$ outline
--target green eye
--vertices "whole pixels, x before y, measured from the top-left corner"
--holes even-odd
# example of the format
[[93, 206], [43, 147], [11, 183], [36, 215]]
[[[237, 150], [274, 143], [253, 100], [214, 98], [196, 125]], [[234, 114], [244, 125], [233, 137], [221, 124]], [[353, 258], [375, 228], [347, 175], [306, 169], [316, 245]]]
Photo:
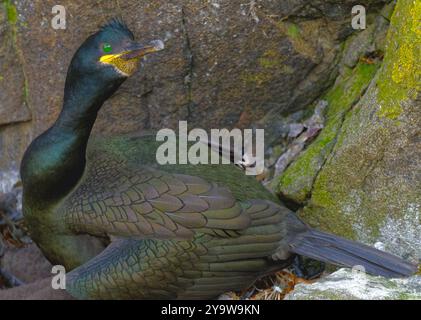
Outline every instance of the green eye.
[[112, 47], [109, 43], [105, 43], [103, 46], [103, 51], [106, 53], [108, 53], [112, 51]]

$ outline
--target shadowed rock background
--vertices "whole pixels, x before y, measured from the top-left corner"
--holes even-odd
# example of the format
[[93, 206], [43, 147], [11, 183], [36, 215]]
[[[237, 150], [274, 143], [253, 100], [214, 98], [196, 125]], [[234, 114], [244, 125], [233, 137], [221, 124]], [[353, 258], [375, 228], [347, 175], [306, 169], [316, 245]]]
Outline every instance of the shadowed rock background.
[[[265, 128], [269, 156], [279, 157], [285, 150], [277, 146], [285, 136], [285, 123], [292, 120], [299, 122], [311, 115], [318, 100], [327, 100], [324, 129], [270, 185], [313, 226], [378, 246], [409, 259], [416, 260], [421, 256], [420, 185], [421, 178], [420, 113], [420, 2], [409, 0], [390, 1], [378, 0], [343, 1], [277, 0], [244, 1], [240, 0], [110, 1], [59, 1], [67, 9], [67, 30], [54, 30], [51, 26], [52, 8], [58, 1], [1, 0], [0, 5], [0, 172], [17, 168], [23, 153], [30, 141], [52, 124], [60, 110], [67, 67], [73, 54], [83, 40], [111, 17], [121, 15], [139, 40], [163, 39], [167, 45], [165, 51], [148, 59], [141, 70], [122, 87], [104, 106], [95, 127], [96, 134], [132, 133], [147, 129], [176, 128], [179, 120], [189, 120], [189, 128], [258, 127]], [[364, 5], [367, 13], [367, 29], [354, 31], [351, 26], [351, 7], [356, 4]]]

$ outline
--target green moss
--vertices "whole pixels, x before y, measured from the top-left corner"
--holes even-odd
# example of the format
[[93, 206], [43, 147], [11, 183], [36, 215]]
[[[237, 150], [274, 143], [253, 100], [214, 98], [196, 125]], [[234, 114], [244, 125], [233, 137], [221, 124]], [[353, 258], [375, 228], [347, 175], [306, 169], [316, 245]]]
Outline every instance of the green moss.
[[[312, 46], [311, 41], [309, 41], [302, 36], [301, 30], [299, 26], [293, 23], [282, 21], [278, 21], [275, 25], [280, 32], [286, 36], [287, 36], [293, 47], [295, 51], [307, 57], [312, 60], [314, 60], [317, 54], [315, 47]], [[318, 26], [313, 26], [316, 28]]]
[[290, 66], [283, 64], [286, 58], [275, 49], [269, 49], [264, 52], [258, 59], [258, 67], [257, 71], [244, 71], [240, 76], [241, 81], [243, 81], [245, 85], [248, 85], [257, 87], [261, 87], [272, 80], [278, 73], [288, 74], [294, 71]]
[[267, 69], [283, 67], [284, 65], [285, 57], [281, 55], [278, 51], [274, 50], [267, 50], [258, 60], [259, 65], [263, 68]]
[[397, 301], [398, 300], [409, 300], [415, 299], [419, 298], [415, 295], [414, 295], [404, 292], [400, 293], [396, 296]]
[[[328, 101], [328, 109], [326, 113], [326, 120], [325, 127], [316, 139], [298, 158], [294, 163], [290, 165], [281, 177], [274, 182], [278, 185], [273, 186], [286, 197], [298, 203], [302, 203], [309, 197], [315, 179], [324, 162], [331, 151], [336, 141], [336, 137], [346, 113], [359, 98], [363, 93], [373, 77], [379, 66], [378, 64], [367, 64], [360, 62], [354, 69], [350, 69], [345, 73], [343, 78], [325, 95], [324, 99]], [[330, 200], [326, 193], [325, 198], [322, 194], [320, 201], [327, 205]]]
[[[10, 26], [10, 35], [12, 42], [13, 47], [19, 60], [23, 66], [24, 64], [24, 58], [23, 53], [21, 49], [18, 44], [17, 36], [18, 24], [17, 26], [18, 20], [18, 12], [16, 7], [11, 0], [1, 0], [4, 6], [7, 14], [7, 20]], [[24, 67], [22, 67], [22, 70], [24, 78], [24, 82], [22, 92], [25, 103], [29, 108], [29, 88], [28, 79]]]
[[381, 11], [380, 14], [382, 16], [386, 19], [390, 21], [395, 6], [395, 2], [393, 1], [384, 6]]
[[258, 87], [262, 87], [265, 83], [270, 82], [273, 76], [272, 74], [265, 72], [258, 73], [252, 72], [244, 72], [240, 77], [243, 82], [247, 85], [252, 85]]
[[287, 35], [292, 38], [296, 39], [300, 37], [301, 33], [300, 28], [295, 24], [292, 23], [288, 26], [287, 31]]
[[333, 141], [336, 131], [332, 128], [326, 127], [314, 143], [309, 146], [306, 150], [285, 172], [280, 178], [278, 187], [283, 194], [296, 202], [303, 203], [310, 193], [315, 175], [317, 171], [317, 167], [321, 165], [321, 161], [323, 161], [320, 156], [326, 155], [326, 148], [330, 150], [331, 149], [329, 145]]
[[326, 175], [320, 174], [314, 186], [315, 190], [312, 196], [312, 205], [316, 206], [317, 207], [331, 207], [335, 205], [334, 199], [333, 199], [331, 195], [330, 188], [331, 186], [329, 185], [330, 181], [329, 177]]
[[378, 98], [380, 105], [377, 115], [382, 118], [397, 119], [403, 111], [402, 102], [416, 97], [417, 92], [421, 91], [421, 65], [419, 62], [419, 45], [421, 41], [421, 32], [418, 25], [419, 18], [421, 15], [421, 2], [417, 1], [399, 1], [396, 6], [391, 20], [391, 24], [388, 35], [385, 57], [385, 63], [377, 83], [378, 87]]
[[3, 3], [5, 7], [7, 14], [7, 18], [8, 22], [12, 25], [16, 25], [18, 16], [17, 14], [17, 10], [13, 3], [9, 0], [3, 0]]
[[352, 104], [358, 100], [370, 82], [379, 66], [379, 64], [368, 64], [359, 62], [352, 72], [352, 73], [340, 83], [333, 88], [325, 97], [329, 104], [327, 115], [328, 121], [336, 120], [336, 117], [343, 116], [343, 113], [347, 111]]
[[24, 81], [23, 94], [24, 100], [28, 105], [29, 97], [29, 87], [28, 80], [26, 76], [24, 76]]

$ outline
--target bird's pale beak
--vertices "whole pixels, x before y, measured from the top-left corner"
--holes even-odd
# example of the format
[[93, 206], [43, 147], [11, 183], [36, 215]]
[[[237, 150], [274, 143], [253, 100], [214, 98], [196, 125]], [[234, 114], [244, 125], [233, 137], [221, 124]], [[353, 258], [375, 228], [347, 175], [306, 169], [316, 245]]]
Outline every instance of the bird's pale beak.
[[125, 60], [129, 60], [137, 58], [141, 58], [145, 56], [146, 55], [157, 52], [163, 50], [165, 46], [164, 45], [163, 41], [159, 40], [155, 40], [153, 41], [152, 41], [147, 45], [140, 44], [136, 43], [134, 43], [128, 47], [126, 52], [125, 53], [121, 55], [121, 58]]

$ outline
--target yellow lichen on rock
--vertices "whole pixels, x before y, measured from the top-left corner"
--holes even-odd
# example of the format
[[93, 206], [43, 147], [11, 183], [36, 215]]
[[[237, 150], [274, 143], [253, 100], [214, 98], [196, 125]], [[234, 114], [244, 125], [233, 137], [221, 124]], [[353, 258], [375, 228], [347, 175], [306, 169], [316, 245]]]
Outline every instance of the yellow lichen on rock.
[[379, 117], [385, 117], [393, 120], [398, 118], [402, 112], [402, 102], [408, 99], [415, 99], [416, 95], [421, 89], [421, 66], [417, 60], [420, 55], [421, 39], [421, 33], [419, 19], [421, 15], [421, 3], [418, 1], [406, 0], [398, 2], [391, 20], [391, 25], [388, 37], [388, 45], [385, 56], [385, 63], [381, 74], [378, 81], [380, 109], [377, 113]]

